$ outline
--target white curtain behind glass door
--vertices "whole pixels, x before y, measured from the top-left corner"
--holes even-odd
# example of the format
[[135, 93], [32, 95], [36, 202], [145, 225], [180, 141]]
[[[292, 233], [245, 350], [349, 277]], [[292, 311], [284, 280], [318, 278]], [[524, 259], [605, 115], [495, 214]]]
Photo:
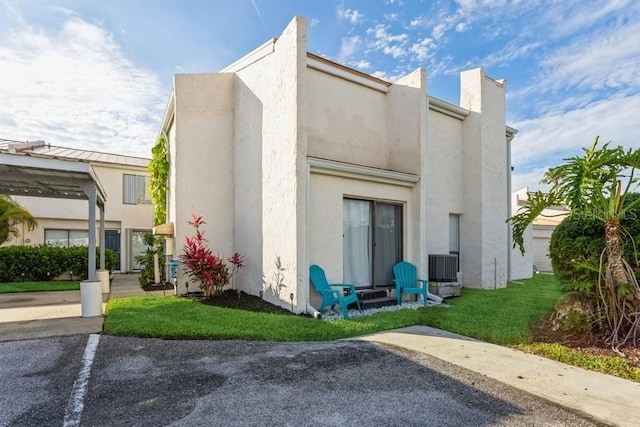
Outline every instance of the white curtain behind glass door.
[[351, 283], [357, 286], [371, 286], [371, 240], [372, 236], [371, 219], [371, 203], [367, 201], [351, 200], [345, 199], [343, 203], [343, 261], [344, 279], [345, 283]]

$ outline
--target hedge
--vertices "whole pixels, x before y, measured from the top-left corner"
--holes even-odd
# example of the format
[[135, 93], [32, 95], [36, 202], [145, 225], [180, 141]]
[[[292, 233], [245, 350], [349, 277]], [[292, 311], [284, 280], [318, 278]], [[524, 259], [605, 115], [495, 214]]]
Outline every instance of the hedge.
[[[88, 268], [88, 247], [73, 247], [29, 246], [7, 246], [0, 248], [0, 282], [10, 282], [23, 280], [30, 281], [43, 281], [52, 280], [62, 274], [73, 271], [73, 275], [79, 279], [86, 279]], [[117, 261], [117, 254], [109, 249], [105, 249], [105, 267], [112, 272]], [[99, 248], [96, 248], [96, 265], [99, 266]]]

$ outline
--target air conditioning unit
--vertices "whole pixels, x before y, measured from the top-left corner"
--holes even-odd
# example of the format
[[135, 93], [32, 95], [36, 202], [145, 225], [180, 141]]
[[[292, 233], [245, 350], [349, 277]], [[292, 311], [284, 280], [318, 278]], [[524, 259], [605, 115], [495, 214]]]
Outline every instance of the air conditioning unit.
[[429, 274], [429, 281], [434, 282], [457, 282], [458, 264], [458, 260], [457, 255], [443, 254], [431, 254], [428, 256]]

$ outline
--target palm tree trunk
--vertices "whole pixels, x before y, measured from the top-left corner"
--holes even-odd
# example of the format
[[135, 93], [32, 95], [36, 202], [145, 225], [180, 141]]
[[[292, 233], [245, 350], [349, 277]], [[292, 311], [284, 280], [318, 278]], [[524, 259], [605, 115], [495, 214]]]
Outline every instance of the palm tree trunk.
[[620, 236], [620, 220], [610, 220], [605, 222], [605, 244], [607, 255], [607, 260], [608, 266], [613, 278], [615, 286], [627, 283], [629, 283], [624, 265], [621, 241]]

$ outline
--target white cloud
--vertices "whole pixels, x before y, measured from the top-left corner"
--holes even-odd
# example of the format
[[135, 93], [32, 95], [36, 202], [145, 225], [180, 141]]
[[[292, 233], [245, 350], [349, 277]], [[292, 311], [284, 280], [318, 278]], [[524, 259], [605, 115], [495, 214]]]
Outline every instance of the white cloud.
[[592, 0], [585, 8], [583, 3], [574, 4], [561, 2], [548, 9], [548, 19], [554, 24], [554, 30], [549, 34], [554, 37], [562, 37], [579, 33], [592, 26], [610, 14], [615, 13], [623, 9], [630, 9], [638, 7], [638, 2], [631, 0]]
[[362, 20], [364, 16], [364, 15], [357, 10], [339, 8], [337, 14], [338, 12], [338, 17], [344, 19], [348, 21], [352, 24], [356, 24]]
[[262, 23], [263, 21], [262, 13], [257, 5], [255, 0], [251, 0], [251, 2], [256, 13], [256, 14]]
[[390, 55], [394, 58], [399, 58], [407, 55], [407, 50], [404, 46], [406, 45], [409, 37], [406, 33], [396, 34], [392, 34], [388, 32], [388, 27], [382, 24], [379, 24], [374, 27], [367, 29], [366, 33], [373, 36], [373, 40], [370, 46], [376, 50], [382, 51], [385, 55]]
[[546, 58], [541, 65], [548, 70], [548, 76], [553, 78], [551, 88], [557, 88], [564, 86], [598, 89], [605, 87], [615, 88], [625, 86], [640, 87], [640, 45], [637, 41], [637, 36], [640, 32], [640, 21], [635, 21], [616, 28], [607, 28], [588, 37], [581, 38], [566, 47], [555, 52]]
[[438, 24], [433, 28], [432, 33], [435, 40], [438, 40], [442, 38], [442, 37], [445, 33], [448, 27], [444, 24]]
[[358, 60], [360, 61], [351, 62], [349, 65], [357, 69], [364, 70], [369, 69], [371, 66], [370, 62], [366, 60]]
[[540, 42], [525, 43], [523, 44], [519, 41], [511, 41], [503, 48], [494, 52], [479, 60], [467, 63], [463, 68], [468, 68], [472, 66], [476, 66], [479, 64], [484, 67], [488, 68], [496, 66], [505, 65], [529, 54], [541, 46]]
[[337, 58], [339, 62], [346, 62], [357, 50], [360, 43], [360, 37], [356, 35], [355, 36], [347, 37], [342, 39], [341, 47]]
[[397, 13], [390, 13], [388, 14], [384, 14], [384, 18], [389, 21], [395, 21], [399, 18], [399, 14]]
[[102, 28], [71, 15], [56, 34], [22, 25], [20, 28], [11, 28], [7, 39], [0, 42], [0, 69], [6, 70], [0, 83], [0, 115], [5, 119], [0, 122], [0, 137], [21, 140], [43, 139], [52, 144], [134, 155], [150, 156], [150, 147], [155, 141], [168, 90], [162, 88], [157, 75], [134, 64], [126, 58], [109, 33]]
[[419, 16], [411, 20], [409, 24], [410, 27], [413, 28], [421, 27], [425, 25], [425, 20], [423, 16]]
[[393, 83], [395, 82], [401, 78], [407, 75], [407, 72], [400, 71], [396, 70], [395, 69], [393, 73], [388, 73], [384, 71], [380, 70], [371, 73], [371, 75], [385, 81]]
[[512, 160], [515, 167], [521, 167], [525, 170], [532, 167], [538, 167], [541, 162], [550, 163], [554, 166], [561, 163], [562, 159], [569, 155], [578, 154], [582, 147], [588, 147], [596, 136], [600, 134], [602, 142], [611, 140], [613, 145], [619, 145], [629, 148], [640, 148], [640, 141], [637, 137], [640, 133], [640, 123], [636, 114], [640, 109], [640, 93], [631, 96], [608, 99], [563, 113], [545, 116], [521, 121], [513, 124], [519, 131], [512, 143]]
[[393, 46], [385, 46], [383, 50], [384, 54], [391, 55], [394, 59], [402, 57], [406, 55], [406, 49], [402, 48], [401, 46], [395, 45]]
[[415, 58], [419, 61], [423, 61], [433, 55], [431, 51], [433, 49], [435, 49], [435, 44], [431, 38], [425, 38], [411, 46], [410, 51], [415, 54]]
[[320, 21], [316, 18], [312, 18], [309, 22], [309, 27], [312, 28], [313, 28], [318, 25]]

